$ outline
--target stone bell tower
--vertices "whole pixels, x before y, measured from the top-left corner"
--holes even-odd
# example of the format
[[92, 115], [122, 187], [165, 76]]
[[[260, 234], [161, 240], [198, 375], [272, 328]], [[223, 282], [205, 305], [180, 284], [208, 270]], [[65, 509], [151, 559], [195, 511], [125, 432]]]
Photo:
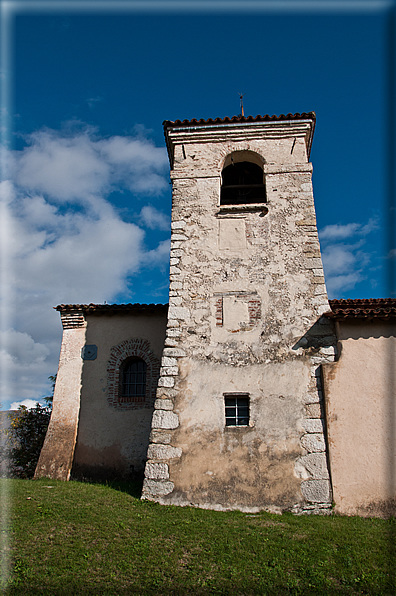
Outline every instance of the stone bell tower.
[[260, 509], [301, 511], [330, 508], [331, 490], [327, 461], [320, 373], [320, 363], [334, 360], [336, 339], [330, 322], [320, 315], [329, 309], [317, 232], [309, 158], [316, 116], [312, 113], [167, 122], [163, 123], [171, 168], [173, 195], [169, 309], [166, 338], [146, 466], [143, 497], [168, 504], [193, 505], [207, 508], [255, 511]]

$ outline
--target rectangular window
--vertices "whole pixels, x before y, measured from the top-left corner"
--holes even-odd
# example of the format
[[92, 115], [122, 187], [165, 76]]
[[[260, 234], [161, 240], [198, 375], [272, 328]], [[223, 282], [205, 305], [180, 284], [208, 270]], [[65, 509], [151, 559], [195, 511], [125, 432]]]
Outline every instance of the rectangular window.
[[249, 394], [224, 394], [225, 404], [225, 410], [226, 426], [249, 426]]

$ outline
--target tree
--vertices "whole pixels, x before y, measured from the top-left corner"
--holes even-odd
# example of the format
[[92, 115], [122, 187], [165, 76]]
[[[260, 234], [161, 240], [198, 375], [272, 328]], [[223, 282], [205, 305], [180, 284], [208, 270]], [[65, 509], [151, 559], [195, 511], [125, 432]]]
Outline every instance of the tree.
[[[44, 398], [46, 405], [42, 407], [38, 402], [35, 407], [29, 410], [24, 406], [20, 406], [15, 414], [11, 415], [12, 417], [10, 428], [6, 431], [8, 436], [8, 448], [9, 470], [10, 475], [14, 477], [25, 478], [32, 478], [38, 461], [45, 438], [51, 414], [53, 398], [53, 392], [51, 396]], [[49, 378], [52, 383], [52, 390], [54, 391], [56, 376], [50, 376]]]
[[29, 410], [24, 406], [19, 407], [16, 415], [13, 417], [10, 428], [7, 432], [10, 444], [9, 449], [9, 454], [10, 472], [12, 476], [22, 478], [29, 478], [33, 477], [44, 441], [48, 426], [51, 414], [51, 408], [48, 406], [41, 406], [38, 402], [35, 407]]

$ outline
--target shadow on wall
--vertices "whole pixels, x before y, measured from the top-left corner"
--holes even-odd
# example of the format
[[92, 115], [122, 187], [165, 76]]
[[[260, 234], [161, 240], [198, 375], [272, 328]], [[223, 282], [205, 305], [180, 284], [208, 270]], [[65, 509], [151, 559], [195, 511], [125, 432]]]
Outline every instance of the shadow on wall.
[[[143, 483], [144, 473], [145, 461], [135, 464], [137, 465], [129, 464], [128, 468], [125, 466], [119, 466], [107, 465], [104, 463], [95, 462], [95, 464], [79, 463], [75, 459], [73, 463], [71, 474], [71, 480], [84, 481], [98, 483], [118, 483], [116, 482], [127, 483], [134, 482]], [[148, 443], [149, 431], [147, 437], [147, 445]]]
[[327, 356], [333, 358], [335, 354], [337, 357], [337, 338], [333, 322], [325, 317], [320, 317], [296, 343], [292, 347], [293, 350], [304, 350], [305, 353], [313, 354], [317, 351], [322, 357]]

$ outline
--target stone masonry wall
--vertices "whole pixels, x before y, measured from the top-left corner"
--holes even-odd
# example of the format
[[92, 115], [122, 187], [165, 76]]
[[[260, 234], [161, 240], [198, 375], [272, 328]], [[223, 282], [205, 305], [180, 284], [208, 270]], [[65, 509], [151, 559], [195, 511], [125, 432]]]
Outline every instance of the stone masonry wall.
[[[188, 504], [220, 509], [317, 511], [330, 509], [331, 491], [327, 462], [320, 364], [334, 360], [336, 340], [331, 323], [320, 315], [329, 309], [317, 233], [311, 181], [312, 166], [307, 162], [305, 127], [300, 123], [286, 127], [264, 125], [252, 130], [233, 132], [224, 129], [205, 131], [205, 143], [200, 132], [172, 132], [171, 145], [174, 152], [170, 288], [168, 323], [147, 461], [143, 497], [165, 503]], [[222, 165], [228, 154], [241, 151], [253, 152], [262, 158], [268, 202], [264, 205], [219, 206]], [[248, 427], [224, 428], [224, 393], [249, 393], [250, 401], [250, 422]]]

